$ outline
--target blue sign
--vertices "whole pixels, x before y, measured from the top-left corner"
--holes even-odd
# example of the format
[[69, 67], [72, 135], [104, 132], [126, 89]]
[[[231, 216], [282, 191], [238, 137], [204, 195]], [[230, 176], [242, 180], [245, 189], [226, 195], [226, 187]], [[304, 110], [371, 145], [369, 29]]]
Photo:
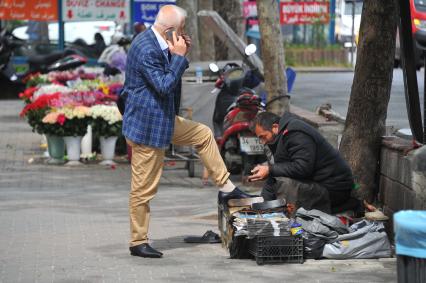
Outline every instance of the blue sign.
[[161, 6], [169, 4], [175, 4], [175, 0], [163, 0], [159, 1], [151, 0], [147, 1], [143, 0], [134, 0], [133, 9], [133, 21], [136, 22], [142, 22], [152, 24], [154, 23], [156, 16]]

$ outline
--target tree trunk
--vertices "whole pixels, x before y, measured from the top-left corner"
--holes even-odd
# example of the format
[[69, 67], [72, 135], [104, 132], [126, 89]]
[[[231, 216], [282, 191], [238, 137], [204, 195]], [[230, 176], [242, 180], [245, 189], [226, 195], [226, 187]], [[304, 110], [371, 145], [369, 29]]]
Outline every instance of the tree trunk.
[[349, 162], [356, 180], [360, 187], [355, 193], [360, 199], [373, 200], [377, 188], [376, 179], [381, 143], [381, 137], [384, 133], [388, 105], [392, 82], [397, 19], [397, 8], [395, 0], [365, 0], [363, 6], [356, 66], [345, 127], [341, 143], [340, 150], [343, 156]]
[[[278, 9], [278, 4], [276, 0], [264, 0], [260, 1], [257, 1], [257, 7], [261, 37], [261, 47], [263, 66], [264, 64], [265, 89], [268, 95], [268, 102], [275, 98], [287, 95], [287, 79], [285, 73], [285, 63], [284, 48]], [[289, 100], [287, 96], [276, 100], [268, 106], [268, 110], [278, 115], [280, 115], [289, 110]]]
[[[227, 22], [233, 31], [241, 38], [244, 36], [244, 26], [245, 28], [244, 18], [242, 14], [243, 11], [241, 1], [237, 0], [228, 0], [223, 2], [228, 3], [228, 8], [226, 11], [228, 15], [227, 16]], [[231, 60], [239, 59], [241, 57], [240, 56], [237, 52], [233, 50], [229, 50], [228, 57]]]
[[188, 55], [189, 60], [194, 61], [200, 61], [200, 47], [198, 33], [198, 20], [196, 14], [198, 10], [197, 0], [177, 0], [176, 5], [186, 10], [187, 16], [185, 23], [185, 30], [187, 34], [191, 37], [192, 42], [192, 46], [190, 51]]
[[[214, 1], [214, 9], [224, 20], [236, 34], [242, 37], [244, 33], [244, 22], [242, 14], [242, 6], [240, 0], [227, 0], [225, 1]], [[232, 51], [229, 51], [225, 43], [216, 38], [215, 41], [216, 56], [216, 60], [229, 60], [240, 58], [240, 56], [236, 54]]]
[[[210, 61], [215, 59], [215, 45], [214, 34], [212, 30], [207, 26], [203, 26], [201, 21], [199, 19], [198, 22], [199, 29], [198, 30], [199, 34], [200, 48], [200, 61]], [[198, 0], [198, 10], [213, 10], [213, 0]]]

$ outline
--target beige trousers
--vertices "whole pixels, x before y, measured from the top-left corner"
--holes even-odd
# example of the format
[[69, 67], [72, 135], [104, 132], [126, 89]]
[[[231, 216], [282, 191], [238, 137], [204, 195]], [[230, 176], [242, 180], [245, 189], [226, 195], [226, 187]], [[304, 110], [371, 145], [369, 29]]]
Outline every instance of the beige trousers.
[[[135, 246], [148, 242], [148, 233], [150, 213], [149, 201], [155, 197], [162, 172], [164, 156], [164, 149], [160, 149], [134, 143], [127, 139], [128, 144], [132, 147], [132, 159], [131, 164], [132, 174], [131, 189], [129, 203], [130, 223], [131, 237], [130, 246]], [[226, 182], [230, 175], [223, 161], [211, 130], [206, 126], [202, 124], [176, 116], [174, 132], [172, 139], [172, 143], [176, 145], [191, 145], [195, 147], [204, 165], [207, 169], [212, 179], [218, 186], [222, 186]]]

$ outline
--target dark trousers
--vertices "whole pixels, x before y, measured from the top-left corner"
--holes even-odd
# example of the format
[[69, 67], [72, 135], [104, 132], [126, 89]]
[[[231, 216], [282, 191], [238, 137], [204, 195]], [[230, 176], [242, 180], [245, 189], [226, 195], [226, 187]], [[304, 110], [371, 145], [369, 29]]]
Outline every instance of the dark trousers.
[[288, 178], [279, 178], [276, 178], [276, 182], [266, 184], [263, 189], [261, 194], [265, 201], [280, 198], [284, 198], [289, 203], [295, 204], [297, 208], [302, 207], [307, 210], [316, 209], [328, 213], [335, 213], [350, 209], [353, 209], [345, 205], [351, 198], [351, 190], [337, 191], [329, 191], [318, 183], [301, 181]]

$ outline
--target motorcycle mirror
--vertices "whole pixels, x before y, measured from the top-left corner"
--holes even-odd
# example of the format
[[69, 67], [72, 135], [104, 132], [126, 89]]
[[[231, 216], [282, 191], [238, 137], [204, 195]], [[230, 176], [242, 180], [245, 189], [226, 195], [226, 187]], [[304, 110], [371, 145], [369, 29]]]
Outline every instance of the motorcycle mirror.
[[248, 56], [250, 56], [254, 54], [256, 52], [257, 48], [255, 44], [248, 44], [250, 45], [246, 46], [245, 50], [245, 54]]
[[214, 73], [218, 72], [219, 71], [219, 67], [216, 65], [218, 64], [212, 63], [209, 64], [209, 69]]

